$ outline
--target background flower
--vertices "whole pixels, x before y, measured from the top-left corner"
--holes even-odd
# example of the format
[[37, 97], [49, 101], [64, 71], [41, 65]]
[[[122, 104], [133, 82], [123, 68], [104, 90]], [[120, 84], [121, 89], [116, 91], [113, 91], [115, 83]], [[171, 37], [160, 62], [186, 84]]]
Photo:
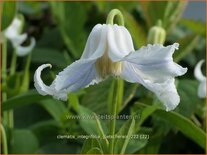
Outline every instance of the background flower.
[[[134, 122], [135, 126], [135, 139], [131, 140], [125, 152], [129, 154], [133, 153], [140, 154], [147, 153], [151, 154], [168, 153], [187, 153], [204, 154], [206, 145], [205, 123], [206, 121], [206, 106], [203, 100], [197, 96], [197, 90], [199, 83], [193, 74], [194, 68], [199, 60], [205, 58], [206, 44], [206, 29], [205, 14], [205, 2], [189, 2], [188, 5], [183, 1], [149, 2], [74, 2], [17, 2], [17, 9], [15, 12], [15, 2], [4, 2], [3, 8], [8, 3], [6, 11], [2, 11], [2, 28], [4, 29], [10, 25], [16, 12], [23, 14], [25, 18], [24, 32], [29, 36], [34, 36], [36, 40], [36, 45], [31, 54], [31, 63], [29, 71], [30, 75], [23, 79], [23, 75], [29, 75], [24, 70], [27, 59], [23, 58], [19, 58], [16, 63], [16, 72], [12, 75], [10, 75], [13, 46], [10, 40], [7, 45], [7, 71], [3, 73], [2, 78], [7, 73], [6, 81], [6, 85], [2, 85], [2, 93], [7, 95], [7, 100], [2, 102], [3, 125], [7, 134], [12, 130], [12, 138], [8, 136], [9, 153], [27, 154], [36, 153], [54, 153], [58, 154], [79, 153], [87, 151], [86, 142], [90, 144], [91, 140], [79, 139], [65, 139], [66, 135], [90, 135], [95, 134], [97, 127], [97, 120], [75, 119], [74, 116], [94, 115], [94, 111], [97, 115], [105, 116], [111, 108], [110, 106], [114, 101], [112, 96], [117, 93], [117, 82], [113, 78], [109, 78], [100, 83], [78, 91], [76, 93], [70, 94], [68, 103], [56, 100], [49, 96], [42, 96], [38, 94], [34, 87], [33, 76], [39, 65], [46, 64], [53, 64], [52, 70], [46, 69], [42, 73], [42, 79], [46, 85], [50, 85], [57, 74], [67, 66], [80, 59], [88, 37], [93, 27], [98, 23], [105, 23], [107, 15], [111, 9], [117, 8], [121, 10], [125, 19], [125, 26], [132, 35], [133, 42], [135, 49], [139, 49], [148, 43], [148, 35], [151, 28], [156, 25], [159, 18], [162, 22], [162, 26], [166, 33], [165, 47], [174, 43], [179, 43], [179, 49], [174, 53], [173, 58], [175, 62], [188, 68], [188, 72], [183, 77], [177, 77], [175, 81], [171, 80], [164, 83], [170, 87], [174, 82], [180, 97], [180, 105], [172, 112], [166, 112], [161, 105], [161, 103], [155, 95], [143, 86], [138, 84], [131, 84], [127, 82], [118, 81], [122, 91], [118, 91], [118, 111], [119, 115], [136, 115], [140, 118], [133, 121], [117, 120], [117, 132], [120, 131], [119, 135], [127, 134], [130, 124]], [[14, 126], [10, 128], [5, 117], [11, 109], [14, 111]], [[109, 120], [104, 119], [100, 120], [104, 133], [108, 132], [108, 125]], [[29, 81], [28, 89], [19, 92], [19, 89], [22, 85], [22, 81]], [[117, 153], [122, 150], [124, 141], [116, 142]], [[157, 81], [158, 74], [150, 80]], [[92, 144], [97, 144], [95, 139]], [[4, 44], [0, 44], [5, 48]], [[161, 92], [163, 89], [159, 87]]]

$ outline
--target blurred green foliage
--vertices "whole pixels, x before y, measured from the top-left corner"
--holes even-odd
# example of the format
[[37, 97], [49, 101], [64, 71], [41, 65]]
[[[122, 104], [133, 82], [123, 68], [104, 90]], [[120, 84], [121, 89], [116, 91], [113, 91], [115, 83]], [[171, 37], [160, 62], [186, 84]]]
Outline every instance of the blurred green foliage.
[[[168, 31], [166, 45], [176, 42], [180, 43], [180, 48], [174, 55], [174, 60], [184, 66], [188, 67], [188, 73], [181, 78], [177, 78], [177, 87], [181, 98], [181, 102], [174, 112], [165, 112], [154, 95], [141, 86], [124, 82], [124, 87], [123, 102], [120, 109], [120, 114], [140, 114], [140, 120], [126, 121], [118, 120], [117, 134], [125, 134], [132, 135], [128, 131], [128, 127], [132, 128], [136, 134], [148, 134], [151, 138], [140, 140], [131, 140], [127, 139], [116, 141], [116, 152], [119, 153], [124, 146], [127, 153], [205, 153], [205, 114], [205, 100], [197, 98], [197, 90], [198, 84], [193, 75], [193, 70], [196, 63], [201, 59], [205, 58], [206, 45], [205, 40], [206, 34], [205, 23], [189, 19], [183, 19], [182, 14], [186, 5], [186, 1], [144, 2], [107, 2], [103, 1], [97, 2], [25, 2], [21, 1], [16, 3], [10, 2], [3, 3], [2, 28], [6, 28], [12, 21], [15, 11], [14, 6], [18, 6], [17, 12], [22, 13], [25, 17], [26, 26], [25, 31], [37, 38], [37, 44], [32, 53], [32, 62], [30, 72], [30, 87], [28, 91], [23, 93], [19, 92], [20, 83], [24, 58], [18, 60], [17, 68], [19, 71], [15, 75], [8, 77], [8, 88], [5, 90], [10, 94], [8, 100], [2, 104], [2, 110], [6, 111], [10, 109], [14, 109], [14, 128], [11, 132], [7, 129], [8, 137], [13, 142], [9, 144], [9, 153], [19, 154], [28, 153], [102, 153], [100, 146], [101, 141], [94, 139], [89, 139], [85, 141], [78, 139], [57, 139], [57, 135], [70, 134], [74, 135], [89, 134], [97, 134], [97, 122], [94, 120], [83, 120], [67, 119], [66, 116], [92, 114], [95, 112], [98, 114], [106, 114], [108, 109], [107, 105], [110, 100], [110, 89], [114, 80], [110, 78], [101, 83], [76, 92], [78, 99], [73, 96], [69, 96], [69, 103], [58, 101], [53, 99], [49, 96], [41, 96], [34, 90], [33, 81], [34, 72], [39, 65], [45, 63], [51, 63], [54, 67], [52, 71], [46, 70], [42, 76], [45, 82], [49, 84], [57, 73], [81, 56], [88, 35], [95, 24], [104, 23], [108, 12], [113, 8], [117, 8], [121, 10], [125, 18], [125, 25], [131, 33], [134, 43], [137, 48], [147, 44], [147, 35], [150, 27], [154, 26], [159, 19], [161, 19], [164, 27]], [[108, 122], [102, 119], [100, 123], [104, 132], [108, 133], [107, 128]], [[8, 49], [9, 61], [11, 58], [12, 49], [10, 45]], [[4, 11], [7, 6], [12, 11]], [[125, 141], [129, 141], [129, 145], [125, 146]], [[168, 140], [169, 137], [173, 137], [173, 141]], [[182, 142], [182, 145], [178, 146], [175, 144]]]

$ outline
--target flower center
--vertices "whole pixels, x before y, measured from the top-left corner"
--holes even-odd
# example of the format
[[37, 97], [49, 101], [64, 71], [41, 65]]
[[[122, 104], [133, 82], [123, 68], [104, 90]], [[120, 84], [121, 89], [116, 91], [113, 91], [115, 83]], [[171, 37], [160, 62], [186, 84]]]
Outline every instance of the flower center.
[[107, 49], [104, 53], [104, 55], [98, 59], [97, 60], [95, 65], [96, 67], [96, 69], [99, 74], [101, 78], [105, 78], [109, 75], [118, 76], [120, 75], [123, 69], [123, 62], [111, 62], [113, 61], [109, 58], [108, 54], [108, 50]]

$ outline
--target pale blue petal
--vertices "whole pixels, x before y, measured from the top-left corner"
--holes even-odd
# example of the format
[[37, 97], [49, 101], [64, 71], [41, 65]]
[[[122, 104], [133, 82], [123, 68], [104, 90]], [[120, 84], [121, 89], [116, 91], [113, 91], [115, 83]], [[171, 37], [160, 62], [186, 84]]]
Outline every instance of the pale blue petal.
[[97, 24], [92, 30], [92, 31], [89, 36], [87, 40], [87, 42], [85, 48], [81, 57], [81, 59], [96, 59], [102, 56], [103, 54], [106, 50], [107, 49], [106, 42], [107, 29], [106, 25]]
[[206, 80], [206, 78], [203, 74], [201, 70], [202, 65], [204, 62], [204, 60], [200, 60], [197, 64], [194, 70], [194, 76], [195, 76], [197, 80], [201, 82]]
[[127, 29], [123, 26], [119, 26], [115, 24], [116, 25], [107, 25], [108, 33], [107, 31], [108, 48], [108, 54], [112, 61], [117, 62], [115, 61], [120, 61], [120, 60], [131, 52], [135, 50], [134, 49], [132, 38], [130, 34]]
[[144, 79], [149, 80], [153, 82], [157, 82], [159, 83], [172, 77], [180, 76], [186, 73], [188, 68], [184, 68], [174, 62], [173, 61], [172, 55], [177, 47], [178, 49], [178, 44], [175, 44], [165, 47], [162, 45], [154, 44], [156, 45], [149, 45], [146, 47], [144, 47], [139, 50], [135, 52], [131, 52], [129, 55], [122, 59], [124, 60], [124, 61], [132, 63], [135, 68], [136, 66], [138, 74]]
[[198, 89], [198, 96], [201, 98], [206, 98], [206, 80], [202, 82], [200, 82]]
[[123, 59], [124, 61], [124, 66], [123, 71], [121, 77], [127, 81], [130, 82], [135, 83], [139, 83], [151, 91], [155, 93], [158, 98], [165, 106], [167, 111], [175, 109], [175, 107], [179, 104], [180, 100], [180, 98], [177, 92], [174, 82], [174, 77], [179, 76], [180, 76], [186, 73], [187, 69], [188, 68], [183, 68], [174, 62], [173, 61], [172, 55], [177, 47], [178, 49], [178, 44], [174, 44], [170, 46], [165, 47], [162, 45], [155, 44], [157, 45], [149, 45], [146, 47], [144, 47], [137, 51], [131, 53]]
[[21, 56], [20, 57], [28, 55], [33, 49], [35, 47], [36, 43], [35, 39], [33, 38], [31, 38], [31, 41], [29, 45], [24, 47], [25, 46], [18, 45], [20, 46], [16, 46], [15, 50], [16, 49], [17, 56]]
[[[86, 75], [90, 72], [94, 65], [95, 61], [96, 60], [89, 60], [91, 59], [85, 60], [81, 60], [81, 59], [73, 63], [67, 67], [61, 72], [57, 75], [55, 81], [54, 80], [55, 85], [55, 89], [58, 91], [64, 89], [68, 89], [69, 91], [69, 88], [77, 83], [82, 79], [86, 78]], [[85, 85], [84, 83], [82, 87], [84, 87], [90, 83], [86, 83]], [[94, 76], [90, 82], [95, 78], [95, 74]], [[79, 89], [78, 87], [77, 89]]]

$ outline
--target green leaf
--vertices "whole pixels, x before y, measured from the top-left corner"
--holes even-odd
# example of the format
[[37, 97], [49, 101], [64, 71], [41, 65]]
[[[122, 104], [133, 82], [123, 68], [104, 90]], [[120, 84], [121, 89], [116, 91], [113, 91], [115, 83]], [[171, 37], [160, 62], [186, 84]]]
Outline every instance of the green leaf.
[[[177, 128], [186, 136], [191, 139], [203, 148], [205, 149], [205, 143], [206, 135], [204, 131], [200, 128], [196, 126], [193, 122], [180, 114], [176, 112], [165, 112], [167, 111], [160, 109], [158, 109], [153, 113], [165, 120], [170, 124], [176, 128]], [[140, 103], [136, 103], [135, 105], [139, 106], [148, 107], [148, 105]]]
[[100, 137], [100, 142], [103, 149], [102, 148], [102, 152], [108, 153], [108, 151], [109, 141], [108, 141], [104, 132], [100, 121], [95, 113], [94, 114], [95, 118], [98, 132]]
[[86, 34], [84, 30], [83, 32], [85, 24], [87, 15], [87, 11], [90, 6], [88, 2], [87, 2], [83, 5], [79, 2], [69, 2], [71, 3], [65, 2], [56, 2], [52, 1], [54, 2], [50, 2], [53, 14], [57, 20], [57, 23], [59, 27], [61, 34], [65, 43], [67, 47], [75, 58], [79, 58], [82, 53], [82, 52], [84, 49], [85, 44], [86, 40]]
[[126, 25], [126, 26], [131, 34], [134, 42], [137, 48], [139, 48], [143, 46], [144, 45], [146, 45], [147, 41], [147, 35], [146, 31], [142, 25], [137, 21], [136, 21], [132, 15], [127, 12], [123, 10], [123, 12], [122, 10], [126, 23], [125, 21]]
[[145, 18], [149, 27], [156, 25], [156, 24], [159, 19], [162, 20], [162, 26], [168, 31], [172, 29], [176, 24], [179, 20], [182, 14], [187, 3], [188, 2], [180, 1], [159, 1], [155, 3], [153, 2], [147, 1], [149, 2], [140, 2]]
[[189, 35], [191, 36], [186, 36], [183, 38], [179, 40], [176, 41], [180, 44], [180, 47], [178, 51], [176, 51], [173, 57], [174, 57], [174, 61], [177, 62], [181, 61], [185, 56], [192, 52], [193, 52], [193, 50], [197, 44], [198, 42], [199, 37], [196, 35]]
[[[112, 79], [113, 78], [110, 78], [104, 81], [99, 84], [91, 86], [85, 89], [85, 93], [86, 92], [83, 96], [81, 100], [81, 104], [95, 112], [99, 114], [106, 113], [107, 113], [108, 109], [107, 108], [107, 100], [109, 92], [109, 88], [111, 87]], [[98, 96], [99, 97], [94, 97], [94, 96]]]
[[81, 154], [85, 154], [89, 152], [91, 149], [92, 148], [101, 148], [101, 146], [98, 140], [93, 138], [89, 138], [91, 139], [87, 139], [84, 143], [81, 151]]
[[147, 139], [142, 140], [138, 139], [130, 139], [129, 143], [128, 144], [126, 149], [125, 154], [131, 154], [135, 153], [144, 147], [145, 147], [148, 141]]
[[35, 48], [33, 51], [32, 58], [32, 62], [41, 63], [52, 63], [50, 64], [55, 65], [62, 68], [65, 68], [68, 64], [63, 54], [63, 53], [60, 52], [55, 49], [52, 49], [47, 47], [44, 47], [40, 48]]
[[16, 154], [25, 154], [36, 153], [36, 152], [38, 148], [38, 141], [36, 137], [30, 130], [21, 129], [18, 129], [14, 130], [12, 134], [13, 138], [13, 142], [11, 148], [11, 153]]
[[185, 26], [190, 29], [197, 34], [202, 35], [204, 38], [206, 35], [206, 26], [205, 22], [192, 20], [188, 19], [182, 19], [180, 22], [180, 24]]
[[48, 142], [52, 143], [50, 142], [55, 142], [59, 141], [56, 136], [53, 135], [58, 135], [60, 131], [61, 126], [60, 122], [58, 122], [53, 119], [50, 120], [46, 120], [42, 121], [42, 120], [36, 123], [29, 127], [30, 130], [31, 128], [31, 131], [35, 134], [38, 139], [40, 145], [47, 144]]
[[[94, 115], [92, 111], [87, 108], [80, 105], [78, 107], [78, 111], [77, 111], [81, 119], [77, 120], [79, 121], [82, 128], [90, 135], [99, 135], [99, 133], [97, 129], [97, 125], [96, 120], [95, 120], [91, 118], [95, 116]], [[106, 132], [107, 130], [107, 128], [103, 122], [101, 122], [102, 128], [103, 126], [104, 133], [108, 133]]]
[[62, 102], [58, 100], [52, 99], [48, 99], [46, 100], [40, 101], [40, 103], [50, 114], [56, 121], [61, 122], [65, 119], [65, 115], [67, 111], [67, 109], [63, 102]]
[[103, 153], [99, 148], [95, 147], [93, 148], [92, 148], [85, 154], [103, 154]]
[[70, 143], [70, 145], [67, 144], [67, 141], [61, 140], [54, 142], [49, 142], [44, 145], [40, 147], [36, 154], [78, 154], [80, 149], [80, 146], [76, 144]]
[[2, 16], [1, 21], [1, 29], [2, 31], [6, 29], [12, 22], [15, 16], [16, 12], [16, 2], [14, 1], [3, 1], [1, 2], [0, 3], [0, 7], [2, 11], [1, 18]]
[[30, 104], [41, 101], [42, 100], [44, 100], [52, 97], [48, 96], [43, 96], [38, 94], [36, 90], [30, 90], [27, 92], [22, 94], [9, 99], [7, 101], [3, 102], [2, 107], [2, 109], [3, 111], [16, 108], [19, 107]]
[[140, 118], [136, 123], [136, 131], [138, 131], [139, 130], [141, 126], [148, 117], [152, 115], [151, 114], [155, 112], [157, 110], [158, 106], [159, 105], [153, 104], [155, 105], [144, 107], [146, 108], [142, 109], [141, 113], [141, 117]]
[[164, 118], [166, 120], [171, 124], [176, 127], [186, 136], [191, 139], [199, 145], [204, 149], [205, 149], [206, 143], [206, 135], [204, 131], [198, 127], [191, 121], [185, 117], [175, 112], [167, 112], [163, 110], [157, 110], [155, 114], [160, 117]]
[[[111, 78], [109, 78], [99, 84], [93, 85], [83, 90], [85, 91], [85, 92], [81, 99], [81, 105], [83, 105], [86, 107], [99, 114], [106, 114], [112, 108], [109, 106], [113, 105], [110, 103], [113, 103], [113, 94], [111, 90], [111, 89], [115, 89], [113, 87], [113, 82], [111, 82], [115, 79]], [[134, 96], [136, 91], [137, 85], [133, 84], [130, 84], [125, 82], [124, 85], [124, 94], [123, 99], [124, 103], [122, 103], [122, 107], [119, 109], [122, 110], [126, 106], [133, 97]], [[98, 97], [93, 97], [95, 96], [100, 96]], [[114, 84], [115, 86], [115, 83]]]
[[132, 135], [134, 132], [135, 122], [134, 118], [130, 120], [125, 123], [120, 129], [116, 135], [117, 136], [126, 136], [126, 138], [117, 138], [115, 141], [115, 145], [114, 152], [115, 154], [118, 153], [122, 154], [126, 152], [125, 151], [130, 140]]
[[190, 118], [195, 112], [196, 111], [196, 107], [200, 104], [202, 104], [202, 101], [197, 95], [198, 81], [194, 80], [189, 80], [181, 79], [183, 80], [179, 80], [178, 85], [178, 92], [181, 98], [179, 106], [175, 110], [185, 116]]
[[109, 3], [105, 1], [95, 1], [95, 3], [98, 7], [101, 12], [103, 12], [107, 13], [111, 11], [111, 10], [115, 8], [120, 9], [124, 9], [128, 11], [130, 11], [136, 7], [137, 6], [138, 6], [137, 2], [133, 2], [131, 1], [130, 3], [122, 1], [117, 2], [113, 1], [115, 2], [112, 1]]
[[44, 4], [46, 3], [28, 1], [30, 2], [26, 1], [23, 1], [25, 2], [20, 1], [19, 3], [18, 1], [18, 7], [19, 11], [25, 13], [23, 14], [34, 15], [40, 17], [41, 13], [42, 14], [44, 13], [42, 12], [46, 5]]

